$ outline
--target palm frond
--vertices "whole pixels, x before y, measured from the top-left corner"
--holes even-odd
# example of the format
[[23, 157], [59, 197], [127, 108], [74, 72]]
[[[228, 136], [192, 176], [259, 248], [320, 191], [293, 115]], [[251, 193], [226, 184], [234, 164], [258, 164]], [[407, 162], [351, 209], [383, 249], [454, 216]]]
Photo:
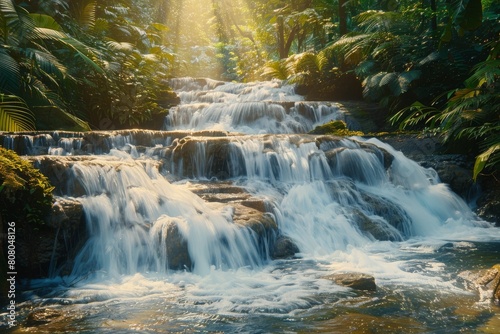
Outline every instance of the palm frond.
[[0, 94], [0, 131], [29, 131], [35, 129], [35, 119], [33, 113], [28, 108], [25, 102], [17, 96], [11, 95]]
[[311, 52], [307, 52], [299, 55], [298, 54], [298, 58], [295, 64], [295, 71], [298, 72], [303, 72], [316, 73], [320, 72], [321, 68], [321, 61], [317, 55]]
[[466, 87], [479, 87], [485, 84], [493, 84], [498, 77], [500, 77], [500, 59], [489, 59], [476, 65], [473, 69], [473, 73], [470, 78], [465, 81]]
[[410, 106], [403, 109], [399, 111], [393, 116], [390, 119], [391, 124], [399, 124], [399, 128], [402, 130], [417, 125], [424, 123], [431, 123], [435, 121], [435, 117], [441, 112], [437, 108], [425, 106], [425, 105], [417, 101]]
[[36, 27], [49, 29], [54, 30], [59, 32], [63, 32], [63, 30], [61, 26], [57, 22], [54, 18], [48, 15], [40, 14], [29, 14], [32, 19]]
[[361, 13], [354, 18], [359, 24], [359, 26], [363, 28], [365, 32], [388, 31], [396, 25], [401, 23], [402, 19], [402, 13], [391, 11], [370, 10], [365, 12]]
[[97, 3], [95, 0], [91, 0], [87, 2], [89, 3], [84, 4], [84, 5], [80, 13], [80, 15], [78, 19], [79, 23], [86, 27], [90, 29], [93, 29], [95, 25], [96, 19], [96, 9]]
[[19, 91], [21, 77], [20, 76], [20, 67], [18, 62], [9, 54], [7, 49], [0, 47], [0, 91], [5, 92], [14, 93]]
[[24, 48], [23, 53], [26, 57], [32, 61], [36, 69], [40, 69], [44, 73], [51, 75], [55, 75], [61, 79], [65, 77], [67, 70], [65, 66], [59, 62], [57, 58], [49, 52], [45, 50], [30, 48]]
[[372, 73], [372, 71], [375, 67], [376, 63], [372, 60], [366, 60], [360, 63], [359, 63], [355, 70], [356, 75], [363, 77], [367, 77], [368, 75]]
[[477, 156], [473, 170], [473, 176], [474, 182], [480, 173], [487, 165], [488, 161], [491, 161], [492, 164], [497, 165], [500, 163], [500, 143], [497, 143], [486, 150]]
[[112, 40], [110, 40], [106, 42], [106, 45], [110, 50], [115, 51], [126, 53], [130, 53], [134, 50], [134, 46], [130, 43], [126, 42], [119, 42]]

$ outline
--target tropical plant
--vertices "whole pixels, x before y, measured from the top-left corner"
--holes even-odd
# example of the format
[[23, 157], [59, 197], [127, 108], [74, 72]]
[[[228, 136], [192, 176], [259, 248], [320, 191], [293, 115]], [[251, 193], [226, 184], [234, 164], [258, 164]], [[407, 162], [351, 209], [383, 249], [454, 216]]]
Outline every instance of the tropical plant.
[[[48, 119], [58, 115], [70, 121], [80, 129], [89, 129], [86, 124], [67, 111], [61, 92], [63, 86], [77, 80], [68, 72], [68, 67], [63, 64], [64, 58], [69, 58], [68, 53], [82, 66], [88, 66], [97, 71], [103, 71], [89, 57], [93, 56], [92, 50], [73, 38], [65, 34], [61, 26], [50, 16], [43, 14], [31, 14], [25, 9], [16, 5], [10, 0], [0, 0], [0, 33], [2, 40], [0, 47], [1, 68], [0, 93], [15, 96], [24, 101], [27, 108], [32, 111], [38, 122], [43, 118]], [[31, 123], [26, 117], [29, 113], [19, 112], [17, 118], [24, 118], [24, 123]]]
[[11, 95], [0, 94], [0, 129], [4, 131], [29, 131], [35, 129], [35, 119], [33, 114], [24, 101], [17, 96]]
[[52, 206], [52, 192], [54, 188], [50, 184], [47, 178], [37, 169], [32, 166], [31, 163], [21, 158], [14, 152], [0, 147], [0, 214], [4, 222], [13, 221], [30, 224], [35, 228], [39, 228], [45, 224], [45, 219], [49, 212]]
[[408, 128], [423, 123], [431, 128], [438, 129], [444, 133], [447, 140], [459, 140], [464, 138], [471, 142], [477, 142], [479, 146], [479, 153], [476, 158], [473, 174], [474, 181], [485, 167], [496, 171], [500, 166], [500, 87], [499, 83], [500, 73], [500, 39], [490, 43], [491, 49], [488, 58], [474, 67], [471, 75], [464, 83], [463, 87], [449, 91], [447, 95], [447, 102], [442, 110], [433, 106], [429, 107], [421, 103], [417, 102], [395, 114], [391, 119], [393, 123], [399, 123], [401, 128]]

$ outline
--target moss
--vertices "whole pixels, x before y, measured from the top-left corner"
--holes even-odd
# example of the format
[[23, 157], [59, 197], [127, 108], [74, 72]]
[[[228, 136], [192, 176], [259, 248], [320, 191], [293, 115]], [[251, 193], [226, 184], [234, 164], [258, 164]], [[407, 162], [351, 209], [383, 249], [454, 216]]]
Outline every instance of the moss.
[[360, 131], [352, 131], [347, 128], [347, 124], [343, 121], [339, 120], [335, 120], [316, 127], [316, 128], [309, 132], [311, 134], [324, 134], [342, 136], [362, 136], [365, 134]]
[[45, 218], [50, 212], [52, 204], [52, 190], [54, 189], [50, 184], [48, 180], [39, 170], [35, 168], [27, 161], [18, 156], [15, 152], [0, 147], [0, 213], [4, 223], [11, 221], [20, 222], [30, 224], [35, 228], [45, 224]]

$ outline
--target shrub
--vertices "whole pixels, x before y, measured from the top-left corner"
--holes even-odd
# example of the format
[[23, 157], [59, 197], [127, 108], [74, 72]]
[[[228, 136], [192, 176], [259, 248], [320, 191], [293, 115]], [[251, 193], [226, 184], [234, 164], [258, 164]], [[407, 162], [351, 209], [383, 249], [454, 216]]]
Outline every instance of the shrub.
[[53, 187], [45, 176], [28, 162], [20, 157], [14, 152], [0, 147], [0, 214], [3, 218], [3, 222], [12, 221], [32, 225], [35, 230], [45, 225], [45, 219], [50, 212], [53, 198], [52, 193]]

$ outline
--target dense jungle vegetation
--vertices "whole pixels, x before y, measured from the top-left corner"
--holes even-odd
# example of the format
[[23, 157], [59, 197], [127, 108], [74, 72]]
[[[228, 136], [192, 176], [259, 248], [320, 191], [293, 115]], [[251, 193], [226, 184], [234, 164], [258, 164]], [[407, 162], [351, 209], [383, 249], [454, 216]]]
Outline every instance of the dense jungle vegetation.
[[53, 129], [82, 130], [158, 126], [171, 105], [176, 103], [176, 97], [168, 86], [168, 78], [174, 76], [202, 76], [225, 80], [250, 81], [276, 78], [297, 84], [299, 91], [310, 99], [334, 100], [343, 99], [363, 99], [378, 103], [387, 111], [387, 123], [407, 129], [442, 132], [449, 140], [461, 141], [470, 153], [477, 155], [475, 176], [486, 167], [497, 171], [500, 161], [500, 110], [498, 78], [500, 74], [500, 6], [496, 0], [255, 0], [106, 0], [0, 0], [0, 130], [8, 131]]

